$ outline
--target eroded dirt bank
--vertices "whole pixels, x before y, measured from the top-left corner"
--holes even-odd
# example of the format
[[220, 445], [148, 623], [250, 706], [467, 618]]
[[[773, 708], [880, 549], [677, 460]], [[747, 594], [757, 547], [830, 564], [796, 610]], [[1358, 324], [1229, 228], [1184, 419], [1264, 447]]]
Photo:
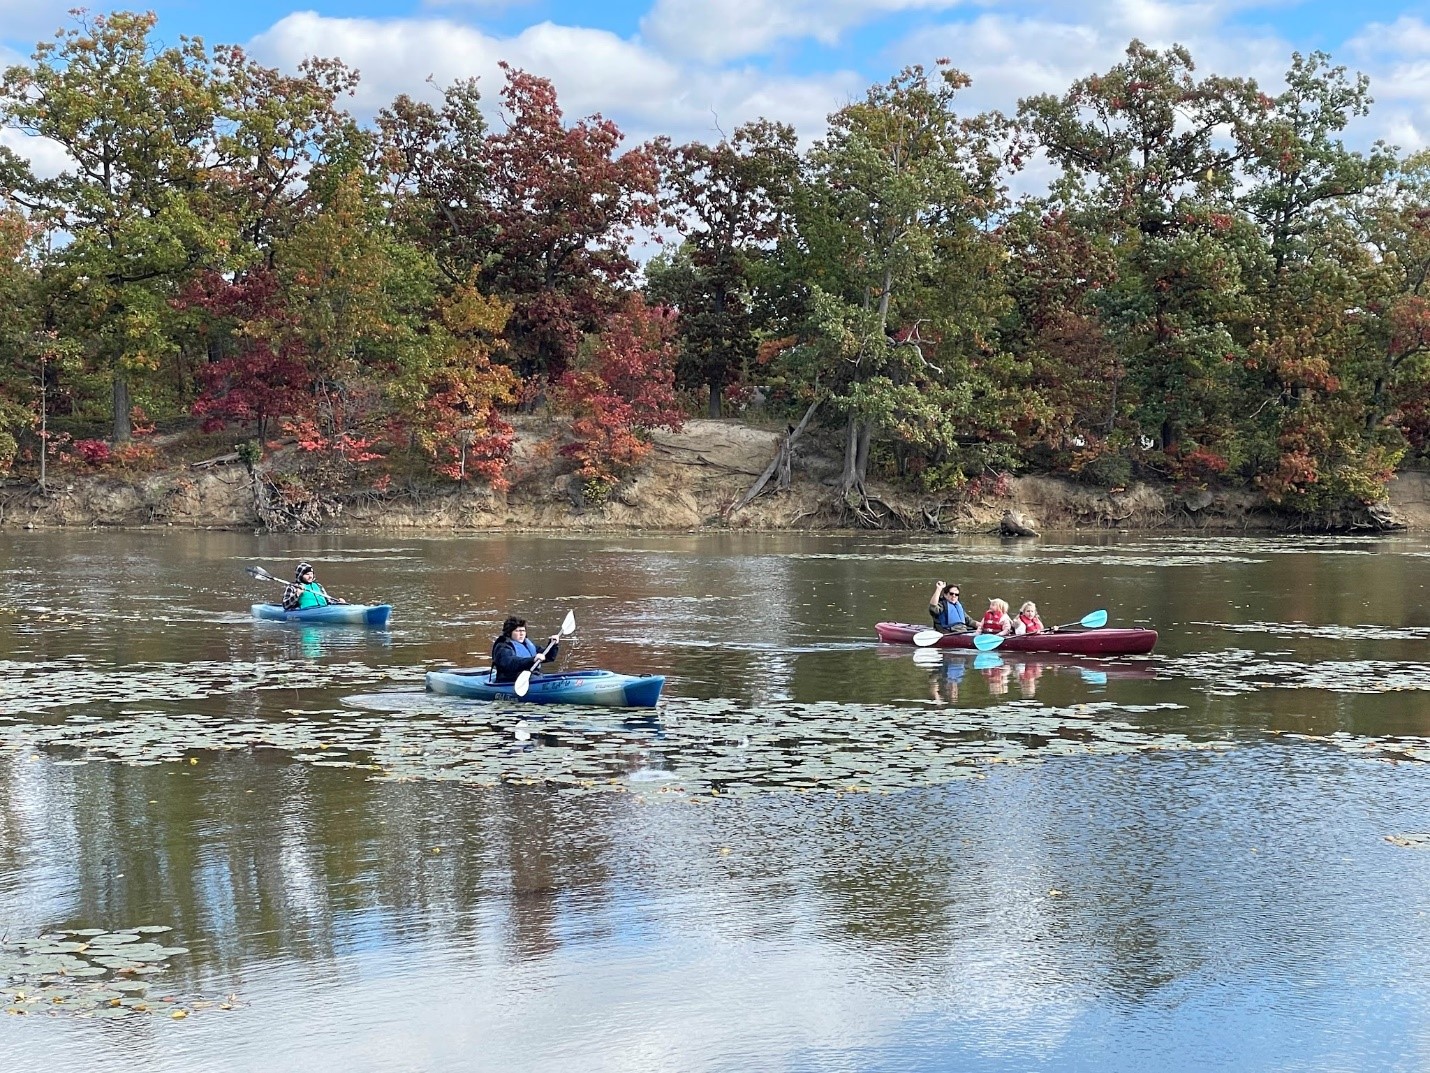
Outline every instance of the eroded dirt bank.
[[[832, 445], [800, 440], [791, 462], [789, 488], [769, 490], [739, 510], [732, 510], [775, 457], [784, 432], [727, 421], [694, 420], [679, 433], [659, 432], [648, 464], [598, 505], [583, 500], [580, 483], [542, 460], [534, 430], [526, 430], [517, 444], [511, 490], [500, 494], [485, 488], [395, 490], [386, 496], [364, 493], [325, 496], [305, 513], [305, 525], [331, 529], [688, 530], [706, 528], [775, 530], [849, 528], [854, 522], [832, 491], [840, 466]], [[891, 527], [908, 526], [965, 532], [993, 530], [1011, 514], [1039, 532], [1096, 529], [1242, 531], [1285, 530], [1288, 522], [1247, 492], [1182, 491], [1139, 484], [1113, 491], [1041, 476], [1011, 479], [1007, 494], [956, 505], [876, 486], [869, 490]], [[256, 474], [239, 462], [185, 468], [124, 481], [110, 476], [60, 476], [43, 495], [31, 482], [12, 482], [0, 489], [0, 527], [179, 526], [198, 528], [257, 529], [273, 523], [272, 500], [261, 479], [265, 467], [282, 468], [282, 455], [268, 459]], [[1378, 512], [1397, 526], [1430, 530], [1430, 477], [1417, 473], [1401, 475], [1391, 486], [1390, 512]]]

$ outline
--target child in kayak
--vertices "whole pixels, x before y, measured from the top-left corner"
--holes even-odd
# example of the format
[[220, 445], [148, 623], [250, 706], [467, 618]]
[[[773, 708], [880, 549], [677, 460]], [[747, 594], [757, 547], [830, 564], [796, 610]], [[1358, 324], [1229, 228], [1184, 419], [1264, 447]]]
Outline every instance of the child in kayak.
[[1045, 629], [1038, 614], [1036, 604], [1032, 601], [1027, 601], [1022, 606], [1018, 615], [1014, 621], [1014, 633], [1019, 635], [1043, 633]]
[[1014, 628], [1012, 620], [1008, 614], [1009, 607], [1006, 601], [992, 597], [989, 601], [989, 608], [975, 632], [1007, 636], [1013, 633]]

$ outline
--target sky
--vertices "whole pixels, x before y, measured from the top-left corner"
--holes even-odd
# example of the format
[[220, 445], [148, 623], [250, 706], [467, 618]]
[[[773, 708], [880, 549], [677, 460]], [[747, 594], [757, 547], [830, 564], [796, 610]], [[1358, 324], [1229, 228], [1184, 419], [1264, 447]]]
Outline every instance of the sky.
[[[1013, 113], [1020, 98], [1039, 93], [1062, 93], [1074, 80], [1115, 66], [1134, 37], [1158, 48], [1180, 43], [1189, 49], [1200, 74], [1249, 75], [1274, 94], [1294, 52], [1325, 51], [1335, 63], [1369, 75], [1376, 104], [1345, 138], [1358, 149], [1380, 138], [1408, 152], [1430, 146], [1430, 0], [964, 0], [440, 0], [353, 0], [316, 4], [275, 0], [160, 0], [151, 4], [91, 6], [90, 11], [153, 10], [159, 17], [155, 38], [165, 44], [195, 35], [212, 44], [240, 44], [267, 65], [292, 70], [306, 55], [337, 56], [362, 74], [361, 89], [347, 107], [364, 120], [401, 93], [436, 100], [436, 88], [470, 75], [480, 77], [485, 99], [495, 105], [501, 83], [498, 60], [553, 80], [567, 120], [598, 113], [618, 123], [632, 145], [659, 133], [681, 141], [715, 141], [743, 122], [762, 117], [790, 122], [806, 144], [823, 132], [826, 116], [911, 64], [948, 59], [974, 81], [959, 97], [959, 109], [971, 115], [991, 108]], [[80, 0], [0, 0], [0, 63], [26, 62], [35, 44], [74, 22], [67, 11]], [[25, 151], [16, 132], [2, 131], [0, 141]]]

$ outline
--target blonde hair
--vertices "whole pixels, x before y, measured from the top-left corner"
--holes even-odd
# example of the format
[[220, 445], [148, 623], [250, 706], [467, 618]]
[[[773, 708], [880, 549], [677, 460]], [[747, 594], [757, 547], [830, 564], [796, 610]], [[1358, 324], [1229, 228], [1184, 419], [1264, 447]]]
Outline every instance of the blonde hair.
[[1020, 614], [1031, 612], [1035, 614], [1037, 613], [1036, 604], [1032, 601], [1027, 601], [1020, 607]]
[[991, 607], [1006, 615], [1009, 609], [1008, 603], [1002, 599], [994, 598], [989, 601]]

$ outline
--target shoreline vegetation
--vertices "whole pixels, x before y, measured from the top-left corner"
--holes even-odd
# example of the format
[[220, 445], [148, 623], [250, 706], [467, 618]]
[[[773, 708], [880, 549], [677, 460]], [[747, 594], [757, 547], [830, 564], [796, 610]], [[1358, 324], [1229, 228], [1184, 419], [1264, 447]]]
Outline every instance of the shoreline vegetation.
[[[857, 528], [835, 498], [839, 465], [836, 440], [815, 438], [793, 452], [786, 477], [766, 482], [759, 495], [746, 499], [771, 464], [784, 459], [788, 432], [737, 420], [691, 419], [678, 432], [656, 432], [650, 457], [600, 503], [585, 499], [583, 482], [544, 447], [559, 429], [543, 419], [520, 420], [514, 451], [518, 476], [504, 493], [479, 485], [412, 485], [379, 492], [362, 485], [291, 498], [283, 467], [303, 465], [296, 448], [281, 448], [255, 464], [236, 451], [157, 469], [145, 475], [59, 474], [43, 491], [31, 480], [0, 482], [0, 530], [88, 527], [296, 531], [515, 531], [532, 532], [847, 531]], [[1233, 533], [1297, 532], [1300, 521], [1250, 493], [1140, 483], [1112, 489], [1051, 476], [1020, 476], [999, 481], [973, 497], [938, 498], [874, 484], [869, 497], [883, 512], [882, 529], [1031, 536], [1080, 530]], [[1372, 513], [1347, 514], [1332, 531], [1371, 532], [1430, 529], [1430, 474], [1404, 473], [1392, 482], [1390, 498]]]
[[[1012, 536], [1079, 527], [1386, 531], [1422, 523], [1393, 499], [1416, 503], [1430, 448], [1430, 154], [1347, 147], [1341, 135], [1373, 106], [1368, 80], [1319, 53], [1291, 55], [1283, 83], [1266, 89], [1236, 73], [1201, 73], [1186, 49], [1130, 42], [1120, 63], [1002, 113], [961, 111], [969, 79], [947, 57], [907, 68], [831, 113], [817, 139], [762, 117], [740, 124], [715, 145], [660, 136], [633, 146], [609, 119], [565, 117], [553, 82], [503, 63], [490, 100], [473, 77], [352, 113], [362, 76], [339, 57], [311, 58], [292, 71], [264, 67], [238, 47], [158, 33], [156, 15], [83, 11], [0, 78], [0, 316], [0, 524], [250, 526], [275, 531], [353, 527], [997, 530]], [[1019, 193], [1034, 161], [1048, 188]]]

